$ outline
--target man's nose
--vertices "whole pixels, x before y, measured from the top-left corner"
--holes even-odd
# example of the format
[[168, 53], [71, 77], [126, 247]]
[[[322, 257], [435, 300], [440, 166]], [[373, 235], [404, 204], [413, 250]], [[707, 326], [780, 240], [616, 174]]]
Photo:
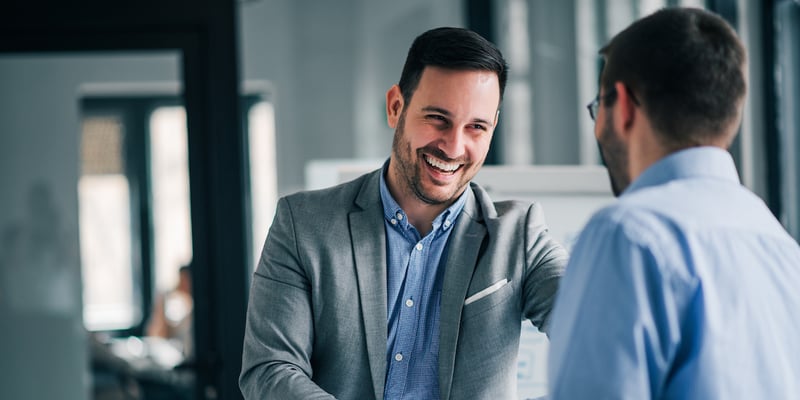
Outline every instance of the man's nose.
[[456, 158], [462, 156], [465, 151], [465, 143], [466, 133], [463, 127], [454, 126], [444, 131], [441, 140], [440, 149], [446, 153], [449, 158]]

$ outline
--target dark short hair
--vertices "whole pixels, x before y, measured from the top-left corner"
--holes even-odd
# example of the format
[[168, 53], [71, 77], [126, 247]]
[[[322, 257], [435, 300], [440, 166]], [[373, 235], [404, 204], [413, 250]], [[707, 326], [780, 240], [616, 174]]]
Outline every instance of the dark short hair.
[[417, 37], [410, 47], [398, 86], [399, 86], [405, 102], [409, 104], [412, 96], [418, 85], [423, 71], [427, 66], [432, 66], [457, 70], [482, 70], [495, 72], [498, 77], [500, 89], [500, 98], [502, 99], [508, 75], [508, 65], [501, 53], [496, 46], [475, 32], [462, 28], [442, 27], [429, 30]]
[[746, 89], [745, 71], [746, 53], [733, 28], [721, 17], [705, 10], [688, 8], [665, 8], [637, 21], [616, 36], [599, 52], [606, 59], [599, 84], [608, 91], [618, 81], [626, 84], [641, 103], [664, 144], [676, 148], [713, 144], [723, 141], [727, 147], [733, 139]]

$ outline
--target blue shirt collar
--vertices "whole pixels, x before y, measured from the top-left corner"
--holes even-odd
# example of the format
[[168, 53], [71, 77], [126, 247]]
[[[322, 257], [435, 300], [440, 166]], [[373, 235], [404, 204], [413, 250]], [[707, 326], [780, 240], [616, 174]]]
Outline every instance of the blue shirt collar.
[[[388, 170], [389, 159], [383, 165], [380, 177], [380, 192], [385, 220], [391, 224], [399, 226], [405, 230], [412, 226], [408, 223], [408, 219], [405, 213], [393, 197], [388, 189], [385, 176]], [[440, 233], [448, 230], [454, 223], [466, 203], [467, 190], [465, 190], [454, 203], [435, 218], [432, 224], [432, 232]]]
[[717, 147], [707, 146], [703, 147], [695, 147], [674, 152], [659, 160], [650, 166], [635, 180], [629, 186], [622, 195], [649, 187], [663, 184], [676, 179], [699, 178], [711, 178], [725, 180], [736, 183], [740, 182], [733, 159], [729, 152]]

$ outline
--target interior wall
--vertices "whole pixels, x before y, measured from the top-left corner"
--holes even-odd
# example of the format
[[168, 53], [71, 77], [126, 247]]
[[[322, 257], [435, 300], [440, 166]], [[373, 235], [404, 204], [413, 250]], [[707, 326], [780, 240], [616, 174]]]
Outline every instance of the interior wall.
[[287, 172], [293, 168], [300, 168], [293, 155], [300, 153], [302, 140], [294, 135], [285, 133], [297, 131], [296, 120], [293, 116], [297, 94], [293, 84], [297, 79], [293, 66], [294, 54], [298, 49], [297, 39], [291, 32], [295, 23], [293, 0], [266, 0], [240, 3], [238, 11], [241, 77], [246, 80], [260, 79], [270, 82], [273, 92], [271, 97], [274, 101], [276, 132], [276, 155], [279, 193], [285, 192], [287, 187], [296, 187], [300, 185], [300, 179], [295, 172]]
[[87, 399], [90, 380], [88, 372], [87, 336], [82, 323], [82, 305], [78, 234], [78, 194], [80, 134], [78, 87], [86, 82], [130, 82], [178, 80], [178, 56], [159, 53], [155, 54], [96, 55], [84, 54], [58, 55], [0, 55], [0, 139], [0, 185], [3, 189], [0, 198], [0, 319], [4, 338], [0, 342], [1, 365], [0, 384], [5, 399]]
[[267, 80], [275, 87], [276, 131], [279, 194], [285, 194], [305, 188], [304, 169], [309, 160], [339, 158], [380, 158], [389, 156], [392, 133], [386, 125], [384, 106], [386, 90], [398, 80], [407, 51], [414, 37], [425, 30], [437, 26], [464, 26], [463, 2], [459, 0], [429, 2], [421, 0], [398, 2], [389, 1], [349, 0], [330, 2], [314, 0], [263, 0], [242, 3], [239, 10], [242, 75], [246, 80]]
[[537, 164], [580, 164], [579, 129], [578, 118], [561, 118], [555, 117], [566, 114], [584, 117], [586, 111], [576, 105], [581, 104], [578, 100], [577, 63], [575, 13], [576, 1], [563, 1], [561, 2], [531, 2], [529, 8], [530, 63], [531, 67], [532, 102], [530, 112], [533, 117], [532, 125], [533, 141], [533, 161]]
[[286, 194], [303, 188], [303, 169], [307, 159], [351, 157], [353, 153], [353, 121], [351, 117], [353, 106], [355, 73], [354, 69], [357, 38], [354, 27], [356, 20], [354, 14], [357, 0], [326, 2], [307, 0], [265, 0], [244, 3], [239, 7], [240, 49], [244, 80], [268, 80], [274, 88], [273, 98], [275, 102], [278, 185], [279, 194]]

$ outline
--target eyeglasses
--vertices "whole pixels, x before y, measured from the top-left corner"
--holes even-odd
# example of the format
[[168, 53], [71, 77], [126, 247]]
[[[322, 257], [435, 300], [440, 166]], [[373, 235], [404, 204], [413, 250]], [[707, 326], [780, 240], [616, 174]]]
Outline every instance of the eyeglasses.
[[[612, 98], [617, 94], [616, 90], [613, 86], [606, 94], [602, 96], [598, 93], [594, 100], [586, 106], [592, 120], [595, 121], [599, 107], [601, 101], [606, 101]], [[638, 106], [639, 104], [638, 100], [628, 87], [626, 86], [626, 91], [630, 97], [633, 103]]]
[[616, 95], [616, 89], [612, 87], [606, 94], [602, 96], [598, 93], [594, 100], [586, 106], [592, 120], [595, 121], [596, 117], [599, 107], [601, 101], [606, 101], [610, 99]]

